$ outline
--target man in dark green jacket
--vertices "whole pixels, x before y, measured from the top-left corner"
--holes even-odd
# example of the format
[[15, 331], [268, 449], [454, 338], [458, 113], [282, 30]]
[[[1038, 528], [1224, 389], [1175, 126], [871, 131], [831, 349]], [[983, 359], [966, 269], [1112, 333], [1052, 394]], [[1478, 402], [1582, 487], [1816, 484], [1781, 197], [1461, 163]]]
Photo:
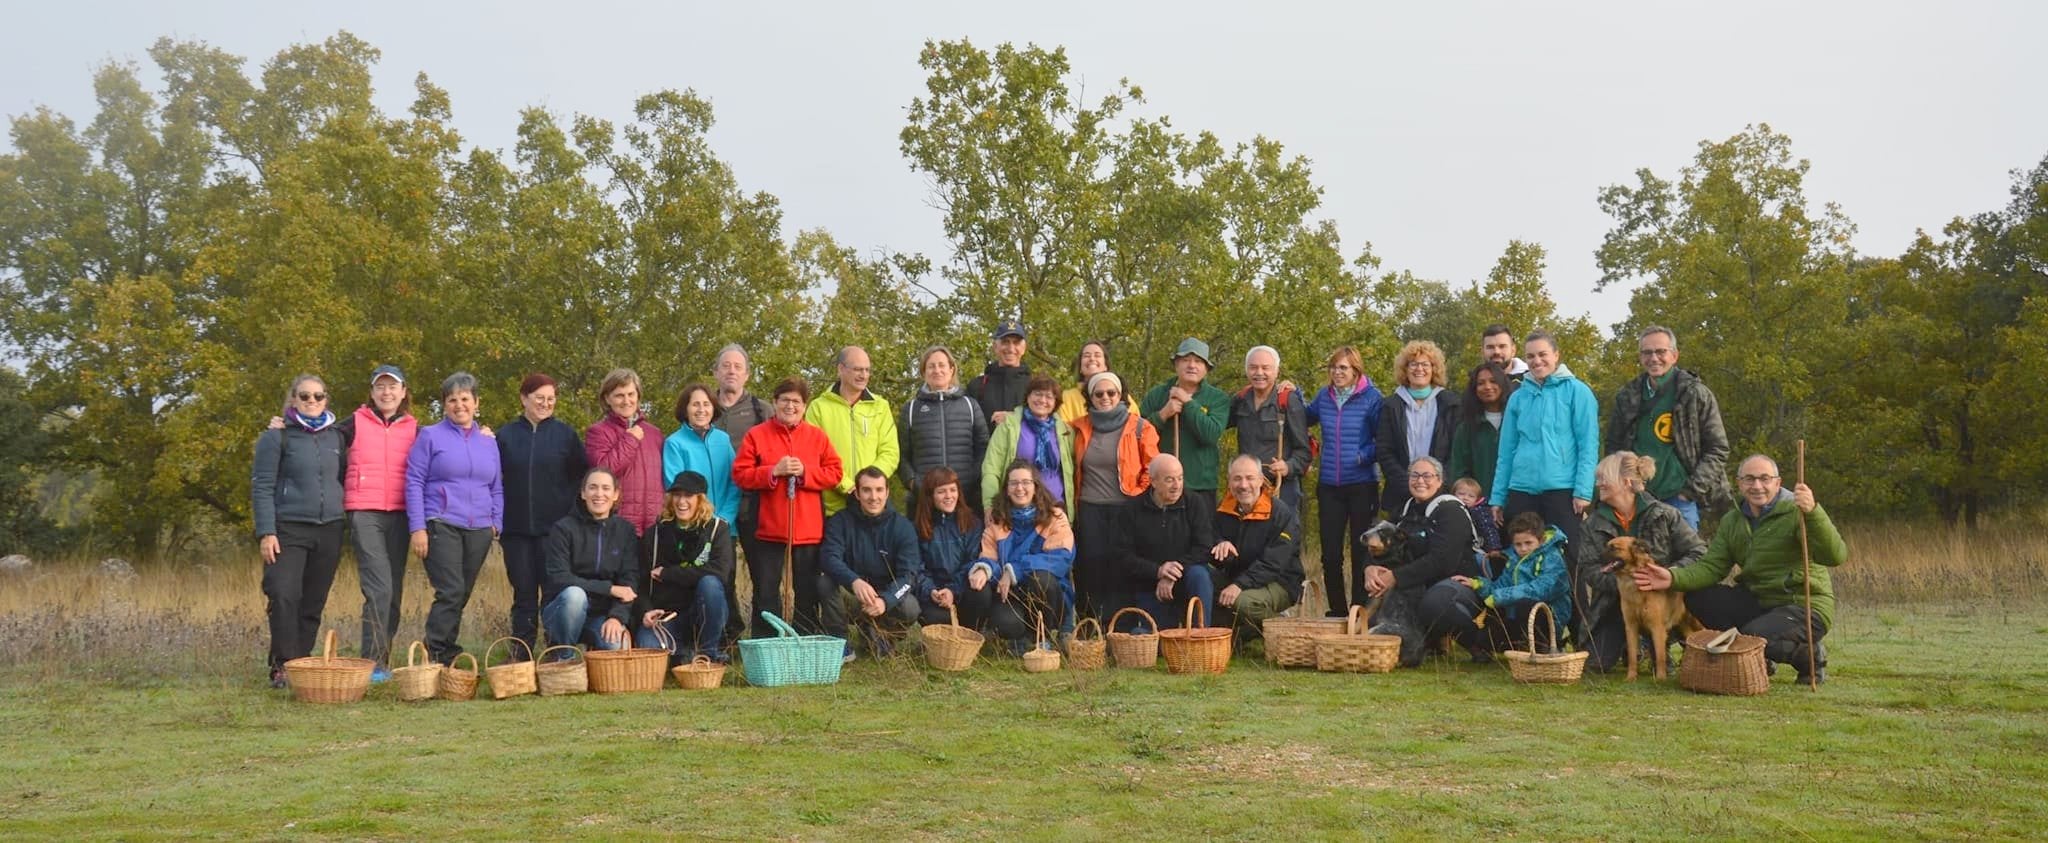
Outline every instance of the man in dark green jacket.
[[1655, 459], [1657, 470], [1647, 490], [1655, 498], [1676, 508], [1692, 528], [1698, 530], [1702, 505], [1717, 506], [1730, 500], [1725, 474], [1730, 447], [1715, 396], [1696, 374], [1677, 368], [1678, 352], [1674, 331], [1661, 326], [1650, 326], [1639, 335], [1639, 359], [1643, 373], [1625, 384], [1616, 395], [1606, 429], [1605, 454], [1624, 450]]
[[1159, 428], [1159, 453], [1177, 456], [1185, 472], [1185, 493], [1198, 511], [1205, 514], [1216, 509], [1220, 474], [1220, 440], [1230, 420], [1231, 395], [1205, 381], [1212, 367], [1208, 343], [1189, 337], [1178, 346], [1173, 361], [1177, 377], [1150, 389], [1141, 404], [1141, 416]]
[[[1809, 657], [1818, 673], [1812, 679], [1825, 680], [1825, 648], [1819, 644], [1832, 623], [1833, 595], [1828, 569], [1841, 565], [1849, 557], [1846, 543], [1804, 483], [1785, 491], [1776, 463], [1766, 456], [1754, 455], [1744, 460], [1738, 474], [1743, 499], [1724, 518], [1702, 559], [1679, 569], [1648, 566], [1634, 574], [1637, 588], [1648, 591], [1671, 589], [1687, 593], [1687, 610], [1708, 629], [1733, 629], [1766, 639], [1765, 656], [1772, 663], [1791, 663], [1799, 673], [1800, 682], [1808, 681]], [[1801, 550], [1800, 519], [1805, 521], [1811, 556], [1812, 654], [1807, 640], [1806, 569]], [[1719, 584], [1736, 565], [1741, 567], [1734, 586]]]

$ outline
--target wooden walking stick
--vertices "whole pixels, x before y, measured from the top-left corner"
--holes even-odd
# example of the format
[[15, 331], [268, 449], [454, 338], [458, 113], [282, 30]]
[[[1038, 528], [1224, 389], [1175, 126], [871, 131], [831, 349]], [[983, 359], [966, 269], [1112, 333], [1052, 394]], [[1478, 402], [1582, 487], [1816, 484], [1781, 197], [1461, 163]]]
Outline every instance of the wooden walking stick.
[[793, 565], [793, 531], [798, 480], [801, 475], [791, 475], [786, 478], [786, 498], [788, 502], [785, 515], [784, 566], [779, 592], [785, 621], [793, 625], [797, 622], [794, 614], [795, 591]]
[[[1805, 512], [1799, 511], [1799, 529], [1804, 570], [1803, 577], [1804, 597], [1806, 614], [1805, 619], [1806, 641], [1808, 649], [1808, 676], [1811, 689], [1817, 692], [1819, 683], [1817, 668], [1817, 644], [1814, 640], [1811, 586], [1811, 559]], [[1806, 442], [1802, 439], [1797, 441], [1796, 474], [1796, 485], [1804, 485]]]

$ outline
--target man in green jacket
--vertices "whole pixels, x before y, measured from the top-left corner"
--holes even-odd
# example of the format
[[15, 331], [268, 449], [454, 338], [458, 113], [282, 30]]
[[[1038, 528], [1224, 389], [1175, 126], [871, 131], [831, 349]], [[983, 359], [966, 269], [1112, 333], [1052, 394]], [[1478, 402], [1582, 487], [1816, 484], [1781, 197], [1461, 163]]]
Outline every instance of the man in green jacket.
[[1159, 429], [1159, 453], [1176, 455], [1185, 470], [1185, 491], [1200, 512], [1207, 513], [1216, 509], [1220, 474], [1220, 440], [1229, 422], [1231, 395], [1205, 381], [1212, 367], [1208, 343], [1191, 337], [1178, 345], [1173, 361], [1177, 376], [1149, 390], [1141, 404], [1141, 415]]
[[[1733, 629], [1766, 639], [1765, 656], [1772, 664], [1791, 663], [1799, 673], [1799, 682], [1824, 681], [1826, 660], [1822, 639], [1832, 623], [1833, 596], [1828, 569], [1842, 564], [1849, 557], [1846, 543], [1804, 483], [1785, 491], [1776, 463], [1768, 457], [1753, 454], [1742, 462], [1738, 477], [1743, 498], [1724, 518], [1702, 559], [1677, 569], [1649, 565], [1633, 574], [1637, 588], [1647, 591], [1670, 589], [1687, 593], [1687, 610], [1708, 629]], [[1800, 519], [1805, 521], [1811, 556], [1812, 662], [1817, 672], [1809, 678], [1808, 617], [1804, 607], [1806, 574], [1800, 541]], [[1719, 584], [1736, 565], [1741, 567], [1734, 586]]]
[[882, 471], [885, 477], [896, 473], [900, 455], [897, 428], [888, 402], [867, 390], [873, 371], [869, 355], [860, 346], [846, 346], [836, 357], [838, 379], [831, 389], [809, 404], [804, 420], [823, 429], [841, 461], [844, 473], [837, 486], [823, 492], [823, 514], [828, 518], [846, 507], [860, 470], [872, 466]]
[[1605, 453], [1628, 451], [1655, 459], [1657, 470], [1647, 490], [1653, 497], [1675, 507], [1693, 529], [1698, 530], [1702, 505], [1717, 506], [1729, 499], [1724, 467], [1730, 448], [1715, 395], [1696, 374], [1678, 368], [1678, 348], [1673, 330], [1653, 325], [1639, 334], [1639, 360], [1643, 373], [1625, 384], [1615, 397], [1606, 429]]

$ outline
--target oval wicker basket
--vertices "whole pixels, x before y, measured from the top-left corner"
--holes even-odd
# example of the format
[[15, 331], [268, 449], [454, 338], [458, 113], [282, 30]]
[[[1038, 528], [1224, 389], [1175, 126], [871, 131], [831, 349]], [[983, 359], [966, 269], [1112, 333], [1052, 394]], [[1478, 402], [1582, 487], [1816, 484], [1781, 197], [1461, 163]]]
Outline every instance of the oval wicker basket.
[[1679, 686], [1694, 692], [1725, 695], [1751, 696], [1766, 693], [1771, 684], [1764, 652], [1766, 639], [1730, 629], [1724, 632], [1699, 630], [1686, 637], [1678, 673]]
[[[479, 678], [478, 662], [475, 656], [466, 652], [459, 654], [446, 665], [439, 675], [438, 680], [437, 697], [444, 700], [461, 702], [474, 700]], [[462, 659], [469, 659], [469, 669], [464, 669], [457, 666]]]
[[406, 666], [391, 669], [391, 677], [400, 700], [411, 702], [433, 699], [439, 694], [440, 678], [446, 666], [426, 658], [427, 652], [424, 643], [417, 640], [408, 647]]
[[591, 693], [605, 694], [628, 693], [651, 693], [660, 691], [665, 682], [670, 654], [668, 650], [657, 648], [629, 648], [616, 650], [593, 650], [584, 654], [587, 677], [587, 688]]
[[[522, 639], [507, 637], [494, 641], [485, 651], [483, 665], [484, 673], [488, 678], [493, 698], [499, 700], [535, 693], [537, 689], [536, 668], [529, 645]], [[497, 665], [491, 665], [492, 654], [498, 645], [507, 642], [516, 643], [527, 649], [528, 658], [523, 661]], [[509, 643], [506, 649], [508, 659], [512, 653]]]
[[978, 656], [986, 639], [984, 634], [959, 624], [957, 605], [948, 606], [950, 623], [923, 626], [921, 633], [926, 660], [932, 668], [943, 671], [963, 671], [970, 668]]
[[727, 665], [715, 662], [705, 655], [698, 655], [691, 662], [679, 665], [670, 670], [680, 687], [686, 690], [699, 690], [714, 689], [720, 687], [728, 669]]
[[[1156, 664], [1159, 654], [1158, 622], [1148, 613], [1138, 607], [1127, 607], [1112, 615], [1104, 635], [1110, 656], [1116, 666], [1122, 668], [1149, 669]], [[1143, 633], [1127, 633], [1115, 631], [1117, 619], [1127, 612], [1134, 612], [1144, 619], [1146, 629], [1152, 631]]]
[[309, 703], [348, 703], [363, 700], [377, 662], [372, 659], [335, 656], [338, 634], [332, 629], [326, 631], [323, 654], [289, 660], [283, 664], [294, 700]]
[[[1107, 665], [1107, 643], [1102, 634], [1101, 626], [1091, 617], [1086, 617], [1077, 623], [1073, 634], [1067, 639], [1066, 646], [1067, 663], [1074, 669], [1085, 671], [1099, 670]], [[1095, 638], [1081, 638], [1083, 629], [1092, 626], [1096, 632]]]
[[[589, 689], [589, 674], [587, 656], [576, 645], [558, 644], [544, 649], [536, 661], [537, 690], [540, 696], [559, 696], [586, 693]], [[565, 649], [578, 657], [551, 662], [546, 659], [548, 654], [560, 649]]]
[[[1348, 618], [1288, 617], [1267, 618], [1261, 625], [1261, 635], [1264, 640], [1266, 658], [1275, 665], [1282, 667], [1314, 667], [1316, 663], [1315, 636], [1342, 634], [1348, 629]], [[1309, 594], [1321, 591], [1320, 581], [1310, 580], [1304, 586], [1304, 596], [1296, 611], [1308, 612], [1310, 605]]]
[[1315, 638], [1317, 650], [1316, 664], [1318, 671], [1357, 673], [1389, 673], [1399, 664], [1401, 641], [1400, 636], [1367, 633], [1372, 610], [1383, 597], [1374, 601], [1371, 608], [1353, 605], [1348, 615], [1346, 633], [1334, 635], [1320, 635]]
[[1165, 659], [1169, 672], [1177, 674], [1221, 674], [1226, 671], [1232, 655], [1233, 631], [1225, 627], [1196, 627], [1198, 613], [1203, 605], [1200, 598], [1189, 598], [1183, 628], [1160, 630], [1160, 649]]
[[[1529, 684], [1573, 684], [1579, 681], [1589, 654], [1585, 651], [1563, 652], [1558, 649], [1554, 611], [1545, 603], [1538, 602], [1529, 611], [1526, 630], [1528, 651], [1509, 650], [1504, 652], [1513, 680]], [[1538, 609], [1551, 618], [1550, 652], [1536, 651], [1535, 625]]]

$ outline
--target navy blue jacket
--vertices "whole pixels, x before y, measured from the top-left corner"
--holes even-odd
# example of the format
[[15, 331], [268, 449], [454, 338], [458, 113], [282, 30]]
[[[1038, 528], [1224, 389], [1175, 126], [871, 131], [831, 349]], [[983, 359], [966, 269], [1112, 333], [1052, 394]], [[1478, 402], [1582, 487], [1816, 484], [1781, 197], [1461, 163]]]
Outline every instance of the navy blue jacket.
[[832, 516], [826, 523], [820, 557], [820, 569], [841, 587], [850, 588], [856, 580], [865, 580], [880, 594], [884, 603], [891, 609], [904, 598], [928, 594], [916, 530], [910, 521], [892, 508], [886, 508], [877, 516], [868, 516], [855, 504]]
[[537, 428], [522, 415], [494, 430], [499, 451], [505, 498], [504, 532], [512, 535], [545, 536], [553, 525], [576, 509], [586, 462], [585, 451], [576, 430], [553, 416], [543, 421]]

